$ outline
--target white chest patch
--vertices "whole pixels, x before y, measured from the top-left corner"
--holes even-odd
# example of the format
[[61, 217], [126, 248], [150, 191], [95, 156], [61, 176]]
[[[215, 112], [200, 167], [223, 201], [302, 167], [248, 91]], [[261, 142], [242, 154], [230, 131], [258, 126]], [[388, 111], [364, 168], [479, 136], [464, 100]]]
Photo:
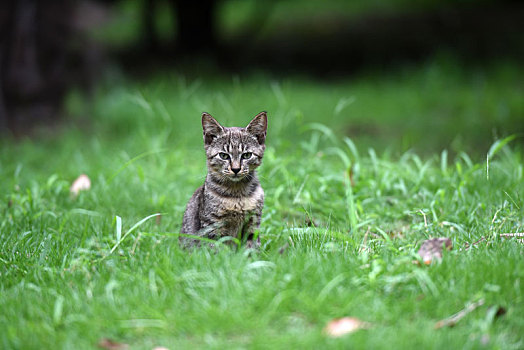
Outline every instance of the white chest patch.
[[251, 211], [255, 210], [261, 203], [263, 201], [264, 195], [263, 189], [259, 186], [256, 191], [252, 195], [248, 197], [238, 198], [223, 198], [221, 202], [221, 206], [223, 211], [241, 212]]

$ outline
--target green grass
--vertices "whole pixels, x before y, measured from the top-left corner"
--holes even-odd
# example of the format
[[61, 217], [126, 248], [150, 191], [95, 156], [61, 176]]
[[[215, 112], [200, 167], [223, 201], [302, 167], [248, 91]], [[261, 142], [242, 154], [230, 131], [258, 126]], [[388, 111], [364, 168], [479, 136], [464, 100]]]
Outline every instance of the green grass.
[[[68, 126], [53, 135], [29, 140], [2, 140], [0, 147], [0, 348], [95, 348], [99, 339], [107, 337], [139, 349], [162, 345], [171, 348], [485, 348], [518, 349], [524, 347], [523, 245], [515, 240], [499, 238], [500, 233], [523, 232], [523, 158], [520, 137], [500, 147], [490, 145], [522, 127], [514, 123], [523, 116], [523, 69], [510, 63], [466, 70], [458, 64], [436, 60], [428, 64], [388, 73], [372, 72], [348, 81], [317, 82], [302, 78], [271, 79], [257, 74], [246, 77], [203, 77], [195, 79], [173, 72], [140, 83], [113, 77], [90, 103], [74, 93], [68, 104], [79, 126]], [[268, 148], [259, 174], [267, 196], [260, 233], [263, 247], [260, 252], [200, 249], [189, 253], [180, 249], [176, 240], [185, 204], [206, 173], [200, 126], [200, 113], [207, 110], [227, 125], [245, 124], [262, 109], [269, 111]], [[450, 236], [454, 246], [440, 264], [417, 266], [415, 253], [424, 238]], [[332, 318], [354, 316], [373, 324], [372, 328], [337, 339], [329, 339], [321, 331]], [[452, 328], [434, 330], [434, 324], [482, 298], [486, 302]], [[73, 199], [69, 194], [70, 183], [81, 173], [89, 174], [93, 188]], [[348, 128], [364, 121], [375, 134], [362, 129], [347, 139]], [[490, 307], [505, 306], [507, 314], [494, 319]], [[141, 220], [157, 212], [162, 214], [135, 226]], [[350, 171], [355, 185], [348, 187]], [[91, 121], [85, 131], [85, 116]]]

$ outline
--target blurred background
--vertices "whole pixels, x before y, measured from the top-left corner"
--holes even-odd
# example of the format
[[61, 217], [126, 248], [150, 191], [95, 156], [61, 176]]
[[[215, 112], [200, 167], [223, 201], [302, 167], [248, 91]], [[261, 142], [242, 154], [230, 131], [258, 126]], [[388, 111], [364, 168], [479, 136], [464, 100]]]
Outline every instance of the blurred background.
[[198, 135], [200, 113], [206, 110], [229, 125], [246, 121], [261, 110], [269, 110], [273, 134], [293, 137], [309, 122], [323, 123], [341, 135], [351, 137], [366, 146], [404, 151], [411, 148], [423, 152], [435, 152], [446, 148], [452, 151], [484, 151], [495, 139], [512, 134], [522, 135], [524, 131], [524, 7], [523, 1], [455, 0], [197, 0], [193, 1], [175, 0], [4, 0], [0, 5], [0, 133], [5, 138], [35, 137], [45, 130], [46, 138], [55, 137], [70, 127], [84, 133], [94, 132], [115, 137], [137, 133], [157, 135], [168, 130], [165, 139], [173, 140]]

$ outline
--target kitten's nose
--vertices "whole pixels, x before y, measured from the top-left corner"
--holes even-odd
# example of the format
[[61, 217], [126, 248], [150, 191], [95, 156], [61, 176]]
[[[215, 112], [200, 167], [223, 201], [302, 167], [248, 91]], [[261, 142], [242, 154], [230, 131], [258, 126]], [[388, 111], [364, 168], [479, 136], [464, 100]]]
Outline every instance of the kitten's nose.
[[236, 174], [238, 174], [241, 169], [239, 168], [231, 168], [232, 171]]

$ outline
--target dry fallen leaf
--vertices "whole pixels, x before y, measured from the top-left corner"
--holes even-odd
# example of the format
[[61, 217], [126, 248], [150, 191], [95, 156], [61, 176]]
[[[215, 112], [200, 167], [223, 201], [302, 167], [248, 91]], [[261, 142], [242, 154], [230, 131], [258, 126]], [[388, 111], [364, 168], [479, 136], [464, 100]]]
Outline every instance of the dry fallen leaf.
[[353, 317], [343, 317], [343, 318], [331, 320], [324, 329], [324, 333], [331, 337], [339, 337], [357, 331], [357, 330], [370, 328], [371, 325], [367, 322], [362, 321], [357, 318]]
[[108, 338], [103, 338], [97, 343], [98, 347], [108, 350], [125, 350], [129, 348], [128, 344], [116, 342]]
[[84, 174], [81, 174], [72, 184], [70, 188], [70, 193], [74, 196], [78, 196], [79, 192], [85, 190], [89, 190], [91, 187], [91, 182], [88, 176]]
[[450, 239], [446, 237], [441, 237], [439, 238], [435, 238], [424, 241], [419, 249], [418, 253], [422, 258], [424, 264], [430, 264], [434, 260], [441, 260], [442, 258], [443, 246], [448, 250], [452, 250], [452, 243]]

